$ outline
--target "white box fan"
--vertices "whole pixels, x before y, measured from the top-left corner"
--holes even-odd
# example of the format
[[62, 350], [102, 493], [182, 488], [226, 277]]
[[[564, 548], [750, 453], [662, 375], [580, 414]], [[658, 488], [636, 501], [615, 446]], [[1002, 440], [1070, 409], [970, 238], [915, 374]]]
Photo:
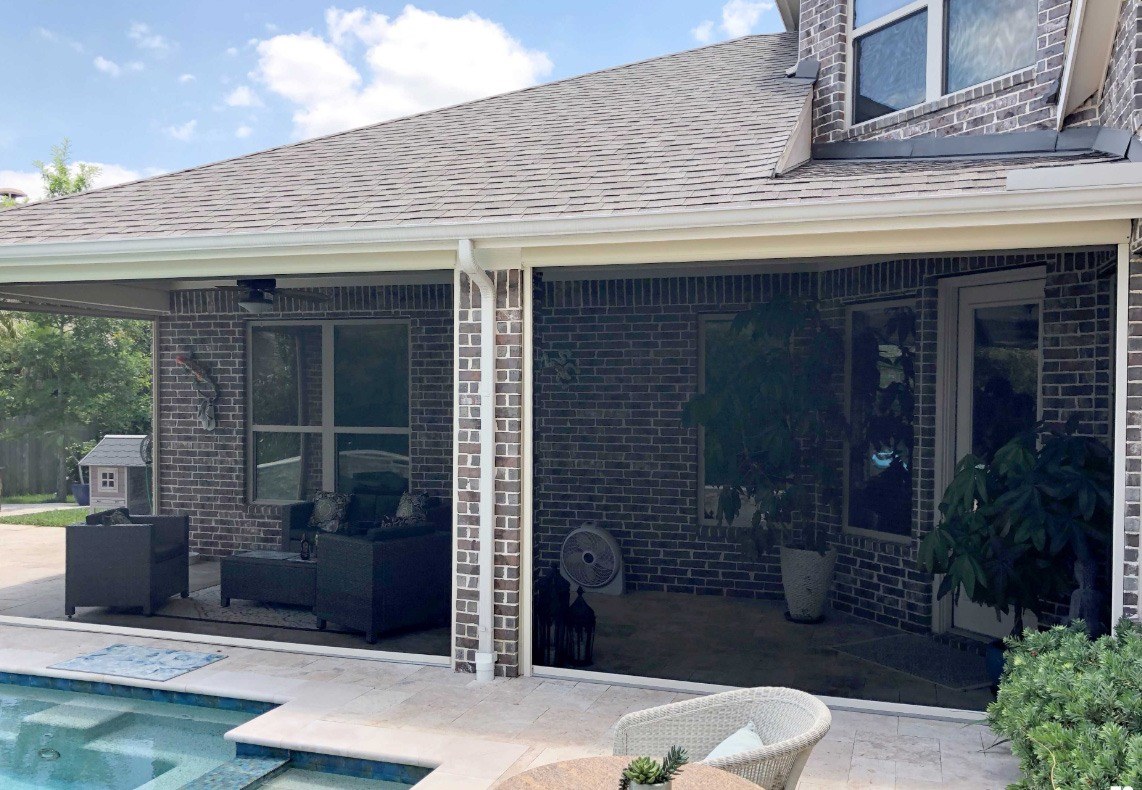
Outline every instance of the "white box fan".
[[560, 571], [563, 577], [574, 586], [580, 586], [586, 591], [620, 596], [624, 591], [623, 558], [618, 543], [609, 532], [593, 523], [588, 523], [572, 531], [564, 540], [560, 552]]

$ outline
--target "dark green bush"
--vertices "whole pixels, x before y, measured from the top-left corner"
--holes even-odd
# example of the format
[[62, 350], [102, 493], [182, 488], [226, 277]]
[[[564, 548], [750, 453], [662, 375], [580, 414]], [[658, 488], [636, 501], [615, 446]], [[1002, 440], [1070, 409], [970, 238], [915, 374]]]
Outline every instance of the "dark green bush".
[[1050, 788], [1109, 788], [1113, 785], [1142, 786], [1142, 626], [1123, 619], [1116, 628], [1116, 636], [1103, 636], [1091, 642], [1080, 622], [1039, 633], [1027, 632], [1022, 639], [1010, 639], [997, 700], [988, 707], [988, 723], [1000, 737], [1008, 739], [1021, 764], [1023, 780], [1012, 787], [1027, 790]]

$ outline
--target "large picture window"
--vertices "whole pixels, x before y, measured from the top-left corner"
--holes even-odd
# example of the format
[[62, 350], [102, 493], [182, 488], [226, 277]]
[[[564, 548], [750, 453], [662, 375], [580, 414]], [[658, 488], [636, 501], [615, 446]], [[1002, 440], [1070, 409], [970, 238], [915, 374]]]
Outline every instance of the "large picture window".
[[[741, 435], [727, 412], [727, 420], [723, 423], [713, 422], [699, 429], [699, 516], [701, 525], [711, 526], [719, 524], [718, 511], [719, 497], [722, 487], [732, 479], [733, 467], [741, 448]], [[716, 392], [725, 387], [729, 377], [738, 366], [738, 361], [743, 355], [755, 353], [749, 338], [732, 330], [733, 315], [703, 315], [699, 320], [699, 393]], [[757, 508], [752, 500], [746, 500], [734, 522], [738, 525], [750, 523]]]
[[914, 418], [915, 390], [915, 311], [910, 303], [895, 302], [854, 307], [849, 310], [848, 397], [850, 431], [846, 480], [846, 520], [849, 529], [901, 536], [911, 535], [912, 529]]
[[1036, 50], [1037, 0], [852, 0], [853, 122], [859, 123], [976, 85], [1033, 64]]
[[251, 323], [249, 333], [249, 420], [250, 498], [257, 502], [291, 502], [309, 498], [319, 489], [351, 493], [386, 474], [409, 478], [409, 327], [407, 322], [348, 321], [344, 322]]

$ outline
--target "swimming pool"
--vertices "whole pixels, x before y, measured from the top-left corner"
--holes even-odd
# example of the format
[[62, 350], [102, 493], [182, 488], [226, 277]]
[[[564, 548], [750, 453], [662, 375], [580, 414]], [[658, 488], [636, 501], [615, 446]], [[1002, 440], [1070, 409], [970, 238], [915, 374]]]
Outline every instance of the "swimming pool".
[[0, 683], [0, 786], [6, 790], [172, 790], [202, 786], [244, 787], [242, 779], [231, 780], [229, 784], [211, 784], [204, 777], [223, 771], [262, 782], [256, 786], [281, 790], [300, 788], [345, 788], [349, 790], [408, 790], [412, 782], [394, 782], [334, 774], [291, 767], [288, 755], [236, 758], [235, 744], [224, 739], [224, 733], [254, 718], [258, 713], [135, 698], [115, 693], [100, 694]]

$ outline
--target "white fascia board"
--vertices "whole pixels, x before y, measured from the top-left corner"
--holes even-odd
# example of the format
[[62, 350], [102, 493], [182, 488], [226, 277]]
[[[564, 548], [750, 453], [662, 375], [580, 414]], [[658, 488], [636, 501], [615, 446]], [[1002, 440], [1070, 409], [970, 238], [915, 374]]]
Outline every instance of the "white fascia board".
[[1066, 117], [1102, 89], [1108, 71], [1121, 4], [1110, 0], [1074, 0], [1068, 25], [1066, 47], [1058, 100], [1057, 128], [1061, 129]]
[[814, 92], [811, 88], [806, 94], [802, 108], [797, 118], [775, 167], [775, 174], [779, 176], [786, 173], [809, 160], [812, 152], [812, 108]]
[[0, 245], [0, 282], [40, 282], [272, 276], [448, 269], [455, 265], [457, 240], [468, 238], [487, 253], [490, 268], [521, 260], [519, 250], [578, 246], [584, 253], [603, 245], [796, 236], [826, 240], [857, 232], [889, 234], [893, 232], [988, 226], [1047, 225], [1133, 219], [1142, 204], [1142, 184], [1123, 174], [1108, 178], [1110, 185], [1092, 184], [1094, 164], [1071, 177], [1077, 185], [1058, 188], [1019, 188], [1021, 171], [1014, 172], [1008, 190], [960, 195], [791, 203], [736, 209], [709, 209], [545, 219], [183, 237], [106, 240]]
[[776, 0], [776, 4], [784, 25], [787, 32], [792, 32], [798, 30], [799, 22], [800, 0]]

